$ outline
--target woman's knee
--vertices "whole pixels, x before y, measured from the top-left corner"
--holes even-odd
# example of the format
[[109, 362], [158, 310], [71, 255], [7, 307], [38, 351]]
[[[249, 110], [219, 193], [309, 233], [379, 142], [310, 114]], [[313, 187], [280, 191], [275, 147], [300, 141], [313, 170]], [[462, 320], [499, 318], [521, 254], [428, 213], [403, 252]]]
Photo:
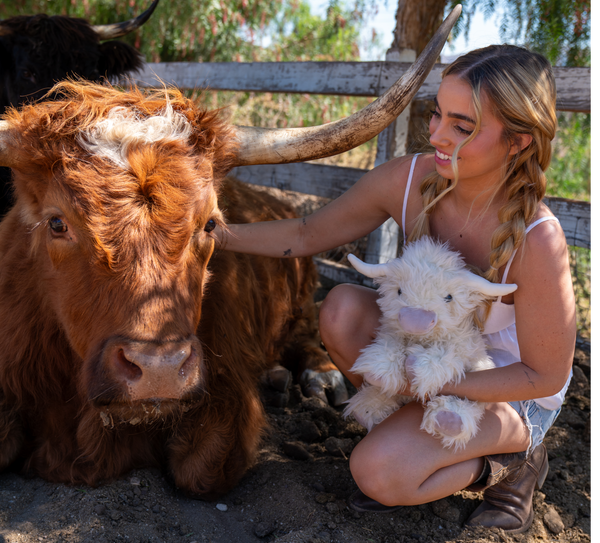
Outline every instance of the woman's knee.
[[348, 309], [351, 309], [355, 302], [350, 285], [340, 284], [334, 287], [327, 295], [321, 304], [319, 312], [322, 323], [330, 327], [344, 319]]
[[325, 344], [335, 344], [347, 337], [356, 337], [357, 331], [362, 331], [366, 335], [371, 335], [378, 324], [379, 316], [379, 310], [376, 304], [376, 293], [370, 289], [348, 284], [340, 284], [331, 290], [321, 305], [319, 312], [319, 321], [321, 336]]
[[[404, 466], [402, 461], [394, 455], [389, 454], [385, 447], [363, 447], [357, 446], [352, 453], [349, 464], [350, 470], [355, 481], [361, 491], [371, 498], [385, 505], [411, 505], [409, 501], [415, 490], [412, 486], [411, 477], [403, 477], [410, 472], [409, 466]], [[402, 496], [406, 498], [407, 502], [403, 502]]]

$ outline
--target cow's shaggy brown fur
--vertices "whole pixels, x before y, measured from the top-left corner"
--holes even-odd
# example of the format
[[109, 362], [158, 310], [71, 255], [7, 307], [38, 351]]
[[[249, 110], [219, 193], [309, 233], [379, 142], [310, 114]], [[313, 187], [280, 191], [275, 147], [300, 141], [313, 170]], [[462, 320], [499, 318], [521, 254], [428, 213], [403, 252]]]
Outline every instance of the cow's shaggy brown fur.
[[[122, 92], [111, 87], [69, 82], [57, 88], [66, 99], [10, 111], [7, 117], [15, 131], [11, 150], [25, 166], [13, 172], [17, 203], [0, 225], [0, 470], [21, 458], [23, 469], [53, 481], [94, 485], [139, 466], [156, 466], [167, 469], [177, 486], [194, 495], [212, 498], [232, 487], [253, 461], [265, 422], [258, 391], [259, 376], [287, 351], [299, 353], [300, 362], [325, 370], [333, 369], [319, 347], [312, 296], [316, 275], [310, 259], [269, 259], [215, 250], [209, 224], [277, 219], [292, 216], [291, 208], [238, 182], [223, 178], [230, 167], [232, 152], [229, 129], [216, 113], [203, 111], [172, 89], [146, 94], [139, 91]], [[136, 400], [113, 374], [105, 352], [112, 344], [127, 341], [159, 346], [186, 340], [200, 359], [178, 398]], [[127, 170], [101, 156], [88, 153], [81, 144], [81, 134], [116, 107], [125, 107], [142, 119], [164, 112], [167, 103], [194, 128], [189, 139], [135, 144], [127, 150]]]

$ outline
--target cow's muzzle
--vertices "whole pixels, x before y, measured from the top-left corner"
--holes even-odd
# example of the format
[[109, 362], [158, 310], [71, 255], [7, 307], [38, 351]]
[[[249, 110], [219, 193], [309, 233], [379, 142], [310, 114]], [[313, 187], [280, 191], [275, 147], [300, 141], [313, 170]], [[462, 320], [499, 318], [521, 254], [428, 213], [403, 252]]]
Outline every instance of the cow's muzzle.
[[431, 331], [437, 323], [437, 316], [435, 312], [413, 307], [404, 307], [400, 310], [399, 319], [402, 329], [409, 333], [417, 335], [422, 335]]
[[117, 340], [109, 341], [105, 348], [102, 358], [103, 364], [112, 381], [117, 383], [130, 401], [172, 399], [179, 400], [198, 385], [201, 377], [201, 365], [202, 355], [199, 341], [195, 337], [194, 340], [185, 340], [176, 342], [160, 343], [137, 341]]

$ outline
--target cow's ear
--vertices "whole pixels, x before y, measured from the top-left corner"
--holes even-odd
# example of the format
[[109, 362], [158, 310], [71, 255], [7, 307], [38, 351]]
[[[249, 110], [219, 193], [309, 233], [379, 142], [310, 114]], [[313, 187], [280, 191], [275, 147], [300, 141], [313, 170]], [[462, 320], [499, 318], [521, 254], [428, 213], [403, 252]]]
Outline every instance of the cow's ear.
[[[40, 179], [43, 174], [37, 177], [34, 183], [28, 175], [19, 174], [19, 172], [13, 171], [14, 200], [20, 208], [21, 215], [25, 222], [33, 227], [40, 221], [42, 214], [43, 201], [45, 190], [41, 191], [41, 186]], [[48, 185], [44, 184], [44, 187]]]
[[212, 170], [212, 178], [221, 179], [231, 170], [236, 155], [234, 151], [235, 143], [232, 127], [227, 121], [221, 110], [215, 110], [209, 111], [192, 106], [188, 111], [188, 117], [193, 127], [193, 133], [191, 137], [191, 142], [198, 151], [199, 156], [207, 158]]
[[141, 54], [132, 47], [120, 41], [107, 41], [99, 45], [100, 55], [98, 63], [98, 70], [100, 75], [111, 79], [132, 71], [137, 71], [141, 68], [144, 59]]
[[13, 170], [13, 184], [15, 195], [15, 200], [22, 201], [33, 214], [37, 214], [41, 212], [42, 203], [48, 183], [41, 180], [45, 177], [42, 172], [35, 176], [31, 176], [29, 172], [25, 175]]

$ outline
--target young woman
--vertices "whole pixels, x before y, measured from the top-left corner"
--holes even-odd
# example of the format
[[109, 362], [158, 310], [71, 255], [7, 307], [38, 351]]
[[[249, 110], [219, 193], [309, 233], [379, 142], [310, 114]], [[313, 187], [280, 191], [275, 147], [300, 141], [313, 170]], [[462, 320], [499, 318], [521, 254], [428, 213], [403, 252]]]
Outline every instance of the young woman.
[[[230, 231], [219, 230], [221, 248], [276, 257], [312, 255], [367, 235], [391, 216], [401, 225], [407, 243], [427, 234], [447, 243], [462, 254], [466, 262], [481, 269], [488, 281], [517, 283], [517, 292], [491, 303], [484, 329], [497, 368], [469, 374], [458, 384], [445, 386], [441, 392], [488, 403], [478, 435], [461, 451], [444, 449], [439, 440], [420, 430], [424, 407], [416, 401], [403, 407], [373, 429], [353, 450], [349, 467], [360, 489], [350, 497], [351, 506], [360, 511], [391, 511], [402, 505], [413, 505], [437, 500], [463, 489], [484, 490], [484, 501], [466, 523], [496, 526], [517, 534], [531, 526], [533, 489], [542, 485], [549, 465], [542, 439], [558, 414], [568, 385], [575, 344], [575, 306], [565, 237], [557, 220], [543, 203], [546, 181], [543, 173], [550, 163], [552, 140], [556, 132], [555, 87], [551, 66], [545, 58], [517, 46], [490, 46], [466, 54], [445, 69], [430, 122], [430, 142], [436, 152], [394, 159], [372, 170], [342, 196], [308, 217], [283, 221], [230, 226]], [[339, 285], [330, 292], [320, 310], [321, 337], [333, 361], [357, 388], [362, 382], [351, 370], [361, 350], [373, 340], [380, 318], [376, 291], [355, 285]]]

